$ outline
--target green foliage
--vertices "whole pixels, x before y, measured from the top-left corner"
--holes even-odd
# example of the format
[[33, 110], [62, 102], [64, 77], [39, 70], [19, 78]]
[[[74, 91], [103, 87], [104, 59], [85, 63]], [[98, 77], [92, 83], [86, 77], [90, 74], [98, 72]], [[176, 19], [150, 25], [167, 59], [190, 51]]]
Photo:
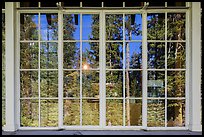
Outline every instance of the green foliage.
[[41, 97], [58, 97], [58, 71], [41, 71], [41, 79], [40, 88], [41, 92], [39, 93], [41, 93]]
[[38, 31], [36, 23], [34, 21], [35, 18], [39, 16], [36, 14], [21, 14], [21, 20], [20, 31], [21, 31], [20, 35], [20, 39], [23, 40], [38, 40]]
[[123, 105], [122, 100], [106, 100], [106, 125], [109, 126], [107, 125], [112, 126], [122, 126], [123, 124]]
[[38, 73], [35, 71], [23, 71], [25, 72], [21, 72], [20, 75], [21, 79], [20, 80], [20, 87], [21, 91], [20, 93], [21, 97], [38, 97]]
[[147, 125], [150, 127], [163, 127], [165, 123], [165, 110], [164, 103], [160, 103], [154, 100], [153, 101], [155, 102], [149, 103], [148, 102], [147, 115]]
[[64, 52], [63, 65], [64, 69], [75, 69], [73, 68], [78, 69], [80, 66], [80, 49], [77, 44], [79, 44], [74, 42], [70, 43], [66, 43], [66, 41], [63, 46], [63, 54]]
[[165, 16], [164, 16], [165, 14], [164, 13], [160, 14], [155, 14], [155, 13], [153, 14], [148, 14], [147, 29], [147, 39], [150, 40], [164, 40], [165, 36]]
[[109, 97], [122, 97], [123, 86], [122, 82], [123, 84], [123, 75], [122, 71], [110, 71], [106, 73], [106, 96]]
[[58, 126], [58, 100], [42, 100], [41, 103], [41, 126], [44, 127], [54, 127]]
[[39, 48], [38, 43], [21, 43], [20, 46], [20, 67], [23, 69], [37, 69], [38, 67], [38, 54]]
[[79, 97], [80, 95], [80, 76], [79, 71], [64, 71], [64, 90], [63, 94], [64, 92], [64, 97]]
[[182, 13], [170, 13], [166, 16], [168, 16], [167, 23], [167, 36], [169, 40], [185, 40], [185, 18], [186, 14]]
[[82, 125], [99, 125], [99, 100], [83, 100], [82, 109]]
[[79, 100], [64, 100], [64, 118], [63, 116], [64, 120], [63, 118], [64, 125], [80, 125], [80, 104]]
[[95, 96], [99, 95], [99, 73], [95, 71], [85, 71], [83, 72], [82, 81], [82, 95], [85, 97], [97, 97]]
[[21, 122], [21, 126], [36, 127], [38, 126], [38, 117], [39, 113], [38, 108], [40, 107], [38, 107], [39, 105], [38, 100], [22, 100], [21, 103], [21, 116], [20, 118]]
[[73, 22], [74, 16], [75, 15], [69, 14], [65, 14], [63, 17], [63, 25], [64, 23], [63, 28], [63, 34], [64, 40], [74, 40], [73, 35], [74, 37], [74, 33], [72, 32], [75, 32], [76, 28], [75, 24], [74, 26], [74, 20]]

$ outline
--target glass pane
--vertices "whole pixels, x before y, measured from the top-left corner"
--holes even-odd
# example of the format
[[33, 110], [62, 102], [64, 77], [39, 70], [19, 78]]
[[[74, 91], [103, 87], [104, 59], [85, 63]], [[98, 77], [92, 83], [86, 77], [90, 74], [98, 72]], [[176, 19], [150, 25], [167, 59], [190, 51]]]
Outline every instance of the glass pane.
[[102, 7], [102, 2], [100, 1], [93, 1], [95, 2], [89, 1], [83, 1], [82, 5], [84, 6], [82, 7]]
[[82, 91], [83, 97], [94, 97], [99, 98], [99, 71], [92, 71], [86, 70], [88, 71], [83, 71], [82, 74]]
[[126, 126], [142, 126], [142, 100], [128, 99], [126, 99]]
[[90, 15], [86, 14], [88, 15], [82, 15], [82, 40], [99, 40], [99, 15], [95, 14], [96, 15]]
[[82, 125], [99, 125], [99, 100], [97, 99], [93, 100], [95, 99], [85, 99], [87, 100], [83, 100], [82, 111]]
[[99, 43], [97, 42], [92, 42], [88, 43], [83, 43], [82, 48], [82, 65], [83, 69], [85, 69], [84, 66], [86, 65], [88, 69], [94, 68], [95, 69], [99, 69]]
[[57, 69], [58, 67], [58, 43], [50, 42], [44, 42], [42, 43], [41, 44], [41, 54], [40, 61], [41, 69]]
[[106, 43], [106, 68], [109, 69], [122, 69], [123, 67], [123, 47], [122, 45], [124, 44], [120, 43], [108, 43], [110, 42]]
[[120, 1], [116, 2], [113, 2], [113, 3], [109, 1], [108, 2], [104, 2], [104, 7], [123, 7], [123, 2], [118, 2]]
[[22, 72], [21, 70], [20, 75], [20, 95], [22, 98], [25, 97], [38, 97], [38, 71], [26, 71]]
[[148, 68], [163, 69], [165, 68], [165, 43], [161, 43], [157, 42], [158, 43], [148, 43]]
[[163, 71], [149, 71], [148, 74], [148, 97], [164, 97], [165, 95], [165, 72]]
[[110, 15], [106, 15], [106, 40], [122, 40], [123, 38], [123, 15], [108, 14]]
[[185, 37], [185, 15], [186, 17], [185, 13], [168, 13], [167, 16], [167, 34], [168, 40], [183, 40], [187, 39]]
[[79, 40], [80, 38], [80, 14], [64, 14], [63, 19], [63, 39], [66, 40]]
[[167, 85], [167, 89], [168, 97], [185, 97], [185, 71], [168, 71], [167, 74], [168, 74], [167, 81], [168, 82]]
[[140, 71], [126, 71], [126, 75], [125, 73], [126, 77], [126, 97], [142, 97], [142, 72]]
[[41, 97], [58, 97], [58, 71], [41, 71], [41, 77], [40, 81], [41, 79], [40, 87], [41, 87], [40, 89]]
[[142, 43], [140, 42], [134, 43], [130, 42], [126, 42], [125, 48], [126, 52], [125, 50], [126, 54], [125, 52], [126, 58], [125, 58], [126, 60], [126, 69], [141, 69], [142, 67]]
[[20, 43], [20, 68], [23, 69], [38, 69], [38, 54], [39, 50], [38, 43], [30, 42], [32, 43]]
[[32, 2], [34, 1], [30, 2], [20, 2], [20, 7], [38, 7], [38, 2]]
[[79, 97], [80, 95], [80, 72], [78, 71], [64, 71], [64, 80], [63, 78], [64, 86], [64, 97]]
[[64, 55], [63, 57], [64, 63], [63, 61], [64, 69], [79, 69], [80, 67], [80, 43], [78, 42], [64, 42], [63, 51]]
[[6, 93], [5, 90], [5, 70], [2, 70], [2, 98], [5, 98]]
[[6, 66], [5, 61], [5, 41], [2, 41], [2, 70], [5, 70], [5, 64]]
[[41, 40], [47, 40], [45, 41], [54, 40], [58, 40], [58, 15], [56, 14], [41, 14], [40, 18], [41, 20]]
[[21, 113], [20, 122], [20, 126], [25, 127], [37, 127], [39, 126], [38, 122], [39, 118], [39, 105], [38, 100], [31, 100], [27, 99], [25, 100], [21, 100], [20, 105], [21, 103]]
[[168, 121], [167, 126], [170, 127], [184, 127], [185, 125], [185, 100], [168, 100], [167, 105], [167, 119]]
[[125, 26], [126, 40], [142, 40], [142, 15], [140, 14], [128, 14], [130, 15], [125, 15]]
[[6, 124], [5, 113], [5, 108], [6, 110], [5, 105], [5, 99], [2, 99], [2, 127]]
[[185, 68], [186, 64], [185, 65], [186, 61], [186, 50], [185, 52], [186, 48], [185, 50], [186, 46], [185, 48], [186, 44], [183, 42], [171, 42], [173, 43], [168, 43], [167, 46], [167, 67], [170, 68], [175, 69], [173, 68], [177, 69], [175, 68], [179, 69], [180, 67], [180, 69]]
[[147, 126], [150, 127], [164, 127], [165, 125], [165, 101], [163, 100], [159, 100], [153, 99], [155, 100], [148, 100], [147, 109]]
[[41, 2], [41, 7], [57, 7], [56, 2], [53, 2], [48, 1], [44, 2]]
[[157, 1], [159, 2], [149, 2], [149, 6], [158, 6], [161, 7], [159, 6], [165, 7], [165, 2]]
[[167, 2], [167, 5], [170, 6], [184, 6], [185, 7], [186, 6], [186, 2], [175, 2], [171, 1], [173, 2]]
[[140, 2], [132, 1], [126, 1], [125, 3], [125, 7], [140, 7], [144, 5], [144, 2]]
[[39, 29], [38, 24], [38, 14], [20, 14], [20, 40], [38, 40], [38, 33]]
[[[61, 2], [62, 7], [80, 7], [80, 2], [78, 1], [70, 1], [66, 2]], [[94, 3], [95, 3], [95, 2], [94, 1]]]
[[58, 100], [41, 100], [41, 126], [44, 127], [57, 127], [58, 125]]
[[2, 13], [2, 40], [5, 40], [5, 13]]
[[109, 97], [123, 97], [123, 72], [121, 71], [106, 71], [106, 96]]
[[123, 100], [112, 100], [108, 99], [107, 101], [106, 99], [106, 125], [109, 126], [122, 126], [123, 124]]
[[0, 3], [2, 4], [2, 9], [5, 9], [5, 2]]
[[78, 100], [64, 100], [63, 107], [63, 119], [64, 125], [80, 125], [80, 101]]
[[163, 13], [150, 13], [152, 14], [147, 14], [147, 39], [150, 40], [164, 40], [165, 38], [165, 14]]

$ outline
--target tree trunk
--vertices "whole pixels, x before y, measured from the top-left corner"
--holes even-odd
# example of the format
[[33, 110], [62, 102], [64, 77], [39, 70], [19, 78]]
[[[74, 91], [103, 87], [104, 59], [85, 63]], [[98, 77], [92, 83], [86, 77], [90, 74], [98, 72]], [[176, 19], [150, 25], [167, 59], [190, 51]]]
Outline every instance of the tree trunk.
[[[129, 69], [130, 61], [129, 46], [129, 43], [127, 43], [126, 46], [126, 68], [127, 66], [126, 71], [126, 83], [127, 97], [127, 101], [126, 106], [127, 104], [126, 108], [127, 106], [127, 124], [129, 127], [131, 123], [130, 122], [130, 104], [129, 100], [130, 96], [130, 90], [129, 83], [130, 85], [129, 78], [129, 71], [128, 73]], [[131, 31], [127, 34], [129, 34], [129, 40], [131, 40]]]

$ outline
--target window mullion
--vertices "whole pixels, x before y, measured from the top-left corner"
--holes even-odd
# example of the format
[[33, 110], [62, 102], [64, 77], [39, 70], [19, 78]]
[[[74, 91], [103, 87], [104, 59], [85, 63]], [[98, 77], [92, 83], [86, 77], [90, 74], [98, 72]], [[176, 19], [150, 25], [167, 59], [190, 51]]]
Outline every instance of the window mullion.
[[58, 14], [58, 110], [59, 108], [58, 115], [59, 113], [58, 118], [58, 124], [59, 128], [62, 128], [63, 124], [63, 14], [64, 13], [60, 12]]
[[83, 114], [82, 109], [82, 13], [80, 13], [80, 126], [82, 126], [82, 112]]
[[38, 119], [39, 123], [38, 126], [40, 127], [41, 120], [40, 105], [40, 43], [41, 45], [40, 40], [41, 34], [40, 33], [41, 29], [40, 25], [41, 27], [41, 20], [40, 15], [42, 14], [38, 13], [38, 19], [39, 23], [38, 21], [39, 27], [38, 31], [39, 29], [38, 34], [38, 49], [39, 47], [38, 52], [38, 98], [39, 96], [38, 102], [39, 106], [37, 107], [39, 107], [38, 112], [39, 110], [39, 121]]
[[99, 54], [100, 58], [101, 58], [99, 62], [100, 66], [100, 75], [99, 73], [100, 77], [100, 87], [99, 85], [100, 91], [100, 125], [103, 129], [106, 125], [106, 54], [105, 31], [105, 14], [106, 13], [102, 12], [100, 14], [100, 19], [99, 23], [100, 27], [100, 43], [99, 52], [100, 52]]
[[147, 13], [145, 10], [142, 14], [142, 67], [143, 71], [142, 76], [142, 125], [143, 129], [146, 129], [147, 127]]

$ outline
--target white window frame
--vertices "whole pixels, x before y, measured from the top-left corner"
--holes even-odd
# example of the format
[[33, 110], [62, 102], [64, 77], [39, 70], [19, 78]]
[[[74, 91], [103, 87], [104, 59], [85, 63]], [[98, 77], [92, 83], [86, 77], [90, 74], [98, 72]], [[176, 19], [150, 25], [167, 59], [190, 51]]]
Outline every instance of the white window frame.
[[[15, 3], [9, 2], [11, 3], [6, 4], [6, 8], [5, 12], [7, 16], [12, 16], [12, 22], [10, 19], [6, 19], [6, 32], [6, 36], [13, 40], [6, 38], [6, 45], [13, 45], [11, 46], [6, 46], [6, 62], [14, 62], [12, 63], [6, 64], [6, 102], [10, 102], [6, 104], [6, 125], [4, 129], [6, 131], [13, 131], [17, 129], [31, 130], [34, 129], [59, 129], [64, 128], [68, 130], [112, 130], [116, 129], [125, 130], [136, 130], [140, 129], [155, 130], [188, 130], [186, 129], [196, 130], [199, 128], [197, 127], [194, 129], [194, 119], [198, 111], [192, 113], [192, 107], [196, 105], [196, 101], [199, 93], [195, 94], [192, 106], [190, 107], [191, 98], [189, 95], [191, 90], [195, 88], [199, 91], [200, 81], [196, 81], [199, 83], [192, 82], [195, 80], [201, 78], [198, 73], [201, 69], [194, 66], [191, 68], [191, 63], [195, 63], [197, 64], [196, 60], [201, 58], [200, 54], [196, 54], [199, 50], [194, 50], [191, 45], [195, 46], [196, 43], [199, 49], [200, 45], [201, 47], [200, 40], [196, 42], [200, 37], [190, 36], [197, 33], [195, 28], [200, 28], [195, 25], [196, 21], [192, 20], [191, 16], [193, 16], [193, 19], [198, 19], [201, 17], [196, 12], [196, 8], [199, 8], [200, 3], [192, 2], [192, 8], [186, 9], [146, 9], [134, 10], [121, 9], [120, 11], [116, 10], [87, 10], [84, 9], [80, 10], [72, 9], [64, 11], [62, 10], [29, 10], [17, 10], [17, 15], [16, 19], [14, 13]], [[46, 13], [58, 13], [58, 28], [62, 30], [62, 17], [62, 13], [66, 12], [75, 13], [99, 13], [101, 22], [100, 29], [100, 58], [102, 58], [102, 61], [100, 61], [100, 96], [101, 94], [100, 103], [100, 122], [100, 126], [75, 126], [63, 127], [62, 123], [63, 110], [62, 112], [63, 103], [59, 101], [59, 117], [58, 121], [59, 123], [59, 127], [20, 127], [20, 105], [19, 101], [20, 95], [20, 73], [19, 69], [20, 59], [19, 55], [20, 51], [20, 36], [16, 34], [20, 34], [20, 23], [16, 23], [16, 25], [14, 25], [15, 20], [18, 22], [20, 22], [20, 13], [37, 13], [35, 12]], [[147, 13], [151, 12], [156, 13], [160, 12], [164, 13], [181, 12], [186, 12], [186, 74], [186, 84], [185, 105], [186, 103], [185, 112], [186, 113], [185, 120], [186, 122], [185, 127], [147, 127], [147, 63], [147, 52], [146, 42], [147, 44], [146, 34], [147, 30], [143, 27], [143, 41], [142, 39], [143, 47], [143, 60], [142, 58], [143, 64], [143, 97], [142, 113], [143, 117], [142, 127], [128, 126], [124, 127], [120, 126], [107, 127], [105, 119], [106, 115], [105, 113], [106, 103], [105, 104], [106, 96], [105, 89], [105, 75], [106, 67], [104, 58], [106, 57], [105, 50], [105, 17], [104, 19], [106, 13], [116, 13], [120, 14], [137, 13], [137, 12], [141, 13], [146, 16]], [[59, 84], [58, 91], [58, 99], [62, 101], [63, 95], [63, 84], [62, 80], [63, 78], [62, 51], [62, 47], [58, 45], [58, 62], [59, 60], [58, 69], [58, 86]], [[63, 34], [58, 32], [58, 44], [62, 46], [62, 38]], [[17, 38], [15, 38], [14, 33], [12, 36], [12, 31], [16, 29], [11, 25], [15, 26], [17, 31], [15, 34]], [[146, 27], [146, 18], [143, 17], [143, 21], [142, 25]], [[14, 57], [11, 61], [9, 57]], [[192, 21], [192, 26], [190, 29], [191, 24], [190, 21]], [[197, 25], [201, 25], [199, 21]], [[17, 94], [13, 92], [16, 90]], [[196, 108], [197, 111], [200, 107]], [[191, 29], [193, 30], [191, 35]], [[189, 124], [193, 126], [189, 127]], [[15, 109], [16, 106], [17, 112]], [[190, 14], [192, 11], [192, 15]], [[192, 77], [192, 81], [190, 80]]]

